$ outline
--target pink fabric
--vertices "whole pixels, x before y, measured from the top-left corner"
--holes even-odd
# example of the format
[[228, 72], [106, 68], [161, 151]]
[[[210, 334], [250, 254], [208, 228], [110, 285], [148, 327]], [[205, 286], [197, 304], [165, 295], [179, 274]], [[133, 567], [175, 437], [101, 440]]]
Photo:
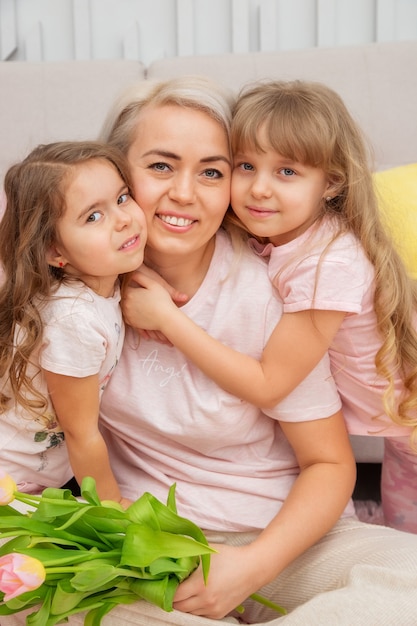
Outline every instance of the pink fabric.
[[[382, 394], [386, 384], [384, 380], [377, 376], [374, 361], [376, 353], [382, 343], [376, 331], [376, 319], [373, 307], [374, 285], [374, 270], [357, 240], [349, 233], [337, 238], [326, 251], [324, 258], [320, 257], [333, 234], [331, 221], [324, 221], [318, 227], [314, 225], [301, 236], [285, 245], [274, 247], [269, 243], [262, 255], [270, 255], [269, 274], [283, 301], [284, 312], [294, 312], [313, 308], [348, 312], [329, 350], [332, 370], [343, 405], [343, 410], [349, 432], [356, 435], [407, 436], [411, 430], [395, 424], [383, 413]], [[403, 388], [401, 379], [397, 377], [395, 384], [397, 395], [401, 394]]]
[[[67, 285], [61, 285], [56, 294], [42, 311], [44, 324], [43, 342], [38, 361], [32, 365], [32, 373], [37, 376], [38, 388], [46, 397], [47, 391], [45, 380], [38, 374], [38, 365], [52, 372], [75, 377], [84, 377], [98, 373], [102, 389], [106, 384], [119, 358], [124, 336], [124, 329], [120, 306], [120, 290], [116, 289], [114, 297], [104, 299], [80, 282], [74, 282]], [[0, 416], [0, 466], [12, 476], [21, 490], [35, 493], [48, 486], [60, 487], [73, 476], [64, 439], [64, 435], [51, 404], [45, 411], [41, 420], [37, 420], [20, 406], [12, 406]]]
[[[385, 521], [388, 525], [401, 530], [417, 533], [417, 453], [410, 448], [410, 429], [394, 424], [383, 412], [382, 395], [386, 385], [385, 381], [377, 376], [374, 360], [382, 342], [376, 331], [376, 318], [373, 307], [374, 287], [374, 270], [357, 240], [349, 233], [337, 238], [320, 258], [333, 234], [331, 222], [325, 221], [286, 245], [275, 247], [269, 244], [265, 247], [254, 242], [253, 247], [263, 256], [270, 255], [269, 275], [283, 300], [284, 312], [291, 312], [312, 309], [343, 311], [347, 314], [329, 350], [332, 370], [342, 401], [344, 414], [349, 432], [355, 435], [376, 435], [385, 437], [385, 452], [382, 472], [381, 491]], [[397, 375], [395, 386], [398, 399], [402, 393], [404, 385]]]
[[[207, 530], [244, 531], [264, 528], [277, 513], [299, 472], [294, 454], [283, 434], [277, 420], [303, 421], [331, 416], [341, 405], [325, 358], [307, 379], [280, 405], [266, 415], [253, 406], [223, 391], [203, 374], [176, 349], [150, 341], [139, 341], [132, 331], [128, 331], [120, 361], [102, 398], [101, 419], [114, 473], [124, 495], [133, 499], [146, 490], [165, 501], [170, 486], [176, 482], [178, 511]], [[281, 313], [281, 305], [274, 293], [268, 277], [266, 264], [248, 251], [239, 258], [237, 267], [229, 238], [221, 232], [217, 237], [214, 255], [207, 275], [199, 290], [182, 309], [197, 323], [221, 341], [258, 358]]]
[[417, 534], [417, 455], [415, 451], [411, 450], [408, 438], [386, 438], [381, 480], [381, 489], [382, 505], [385, 521], [388, 526], [404, 531]]

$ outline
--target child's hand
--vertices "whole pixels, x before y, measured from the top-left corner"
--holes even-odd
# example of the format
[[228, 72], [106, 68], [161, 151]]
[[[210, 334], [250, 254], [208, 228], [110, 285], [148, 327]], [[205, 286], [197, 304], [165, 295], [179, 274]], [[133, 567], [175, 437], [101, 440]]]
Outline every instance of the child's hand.
[[133, 505], [133, 501], [129, 499], [122, 497], [120, 500], [119, 504], [125, 509], [127, 509], [132, 503]]
[[148, 267], [144, 264], [142, 264], [141, 267], [130, 275], [130, 279], [129, 285], [133, 287], [135, 286], [135, 283], [145, 287], [140, 278], [144, 276], [152, 279], [166, 289], [170, 295], [173, 301], [179, 305], [183, 304], [187, 302], [188, 298], [187, 294], [180, 292], [175, 289], [168, 283], [154, 270]]
[[[137, 329], [143, 337], [155, 339], [161, 342], [169, 344], [164, 335], [160, 333], [162, 324], [177, 307], [173, 301], [171, 295], [161, 283], [162, 279], [157, 281], [149, 277], [148, 273], [136, 272], [132, 277], [137, 286], [132, 286], [132, 282], [124, 289], [124, 297], [122, 301], [122, 307], [125, 320], [128, 324]], [[179, 293], [171, 289], [171, 293]]]

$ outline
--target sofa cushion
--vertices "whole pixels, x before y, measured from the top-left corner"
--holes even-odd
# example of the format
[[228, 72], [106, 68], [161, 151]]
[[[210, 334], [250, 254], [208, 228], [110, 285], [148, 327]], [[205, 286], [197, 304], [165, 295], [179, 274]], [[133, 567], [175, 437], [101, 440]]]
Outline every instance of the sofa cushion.
[[417, 163], [415, 163], [375, 173], [374, 178], [375, 185], [383, 220], [392, 235], [397, 248], [402, 257], [407, 268], [413, 278], [417, 278]]

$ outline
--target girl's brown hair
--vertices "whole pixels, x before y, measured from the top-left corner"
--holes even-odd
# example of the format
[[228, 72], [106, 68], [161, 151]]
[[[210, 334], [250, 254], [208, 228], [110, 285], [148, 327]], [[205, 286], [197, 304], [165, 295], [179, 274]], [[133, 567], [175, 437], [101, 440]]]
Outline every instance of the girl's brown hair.
[[[295, 161], [322, 169], [335, 187], [335, 197], [323, 204], [322, 215], [331, 215], [338, 226], [338, 234], [349, 231], [357, 237], [375, 270], [375, 284], [374, 305], [377, 321], [377, 327], [382, 343], [375, 359], [377, 373], [388, 381], [384, 397], [384, 408], [388, 416], [396, 423], [413, 428], [413, 441], [417, 442], [417, 334], [415, 328], [417, 309], [417, 284], [408, 276], [404, 265], [381, 221], [370, 165], [370, 151], [361, 131], [338, 94], [323, 84], [300, 81], [275, 81], [257, 85], [241, 92], [233, 112], [231, 138], [233, 155], [245, 149], [265, 150], [258, 139], [261, 126], [268, 141], [268, 146], [281, 155]], [[400, 372], [406, 392], [399, 402], [395, 397], [394, 374]], [[244, 229], [237, 217], [228, 213], [228, 220]]]
[[21, 162], [12, 166], [6, 174], [4, 181], [6, 200], [5, 212], [0, 224], [0, 261], [4, 270], [4, 280], [0, 289], [0, 375], [2, 382], [0, 393], [0, 413], [10, 406], [10, 391], [15, 405], [20, 405], [38, 417], [47, 406], [47, 400], [37, 391], [33, 376], [28, 375], [28, 366], [32, 356], [41, 345], [43, 330], [40, 308], [65, 278], [64, 270], [48, 266], [46, 254], [56, 240], [56, 228], [59, 218], [64, 214], [66, 190], [77, 168], [92, 160], [105, 160], [114, 166], [130, 189], [129, 171], [123, 154], [117, 149], [98, 142], [60, 142], [38, 146]]

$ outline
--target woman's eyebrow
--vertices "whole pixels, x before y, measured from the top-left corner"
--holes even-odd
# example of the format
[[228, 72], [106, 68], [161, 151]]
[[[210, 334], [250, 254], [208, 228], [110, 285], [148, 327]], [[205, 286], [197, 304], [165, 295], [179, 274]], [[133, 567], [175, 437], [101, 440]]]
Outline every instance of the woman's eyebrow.
[[212, 156], [205, 157], [201, 159], [200, 160], [201, 163], [210, 163], [218, 161], [223, 161], [229, 165], [231, 165], [231, 163], [229, 159], [223, 155], [214, 155]]
[[180, 156], [172, 152], [158, 149], [152, 149], [142, 154], [142, 157], [153, 155], [168, 158], [179, 160], [180, 160]]
[[[177, 154], [169, 151], [155, 148], [157, 149], [152, 149], [142, 154], [142, 157], [152, 156], [150, 155], [177, 160], [181, 160], [181, 157]], [[224, 161], [226, 164], [231, 165], [230, 160], [223, 155], [211, 155], [200, 159], [200, 163], [210, 163], [218, 161]]]

